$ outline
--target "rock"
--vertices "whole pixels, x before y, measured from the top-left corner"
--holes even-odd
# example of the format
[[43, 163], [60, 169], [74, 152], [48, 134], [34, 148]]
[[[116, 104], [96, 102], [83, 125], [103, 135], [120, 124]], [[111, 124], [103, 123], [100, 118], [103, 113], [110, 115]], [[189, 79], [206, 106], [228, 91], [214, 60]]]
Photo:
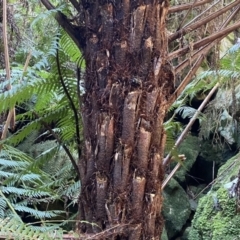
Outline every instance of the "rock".
[[220, 120], [220, 125], [218, 129], [218, 131], [223, 138], [231, 145], [235, 143], [236, 143], [236, 138], [235, 134], [237, 131], [237, 121], [230, 116], [230, 115], [226, 109], [225, 108], [221, 115]]
[[217, 144], [213, 144], [212, 140], [205, 140], [201, 142], [200, 154], [198, 155], [201, 157], [207, 162], [214, 162], [217, 164], [222, 165], [224, 162], [225, 164], [227, 160], [234, 156], [235, 153], [230, 149], [228, 144], [224, 143], [220, 144], [222, 145]]
[[240, 153], [235, 156], [227, 161], [219, 170], [216, 182], [209, 193], [205, 196], [200, 199], [199, 202], [196, 213], [192, 222], [192, 225], [189, 232], [188, 240], [229, 240], [240, 239], [240, 215], [236, 211], [236, 198], [231, 196], [229, 193], [228, 185], [236, 178], [240, 167], [239, 159], [240, 157]]
[[167, 233], [169, 239], [170, 239], [178, 234], [182, 229], [189, 217], [191, 212], [191, 209], [189, 201], [185, 191], [183, 189], [176, 180], [172, 179], [171, 179], [167, 186], [165, 188], [163, 192], [164, 201], [163, 204], [163, 215], [165, 222], [165, 226]]
[[168, 238], [167, 233], [165, 228], [164, 228], [161, 236], [161, 240], [168, 240]]
[[183, 164], [183, 165], [177, 172], [174, 177], [177, 181], [181, 183], [185, 182], [185, 178], [186, 172], [188, 172], [189, 171], [196, 160], [197, 157], [199, 153], [200, 147], [200, 142], [198, 138], [198, 137], [193, 136], [189, 135], [187, 137], [181, 145], [178, 151], [180, 154], [184, 154], [186, 158], [186, 160]]
[[190, 171], [190, 175], [196, 177], [197, 181], [192, 181], [189, 179], [191, 181], [187, 183], [192, 185], [193, 184], [202, 183], [209, 184], [216, 177], [219, 167], [226, 162], [229, 158], [233, 156], [234, 154], [229, 147], [229, 145], [225, 144], [219, 145], [215, 144], [215, 145], [209, 140], [205, 140], [201, 142], [200, 152], [198, 157], [191, 169]]
[[201, 128], [199, 136], [204, 139], [209, 138], [212, 134], [218, 140], [222, 136], [229, 145], [235, 145], [240, 146], [240, 140], [238, 132], [239, 128], [238, 123], [240, 115], [240, 85], [236, 85], [234, 88], [234, 99], [233, 96], [233, 88], [227, 89], [219, 89], [216, 96], [212, 102], [208, 105], [204, 112], [205, 116], [204, 120], [201, 123]]
[[189, 240], [189, 233], [191, 228], [189, 227], [187, 227], [184, 232], [181, 238], [181, 240]]

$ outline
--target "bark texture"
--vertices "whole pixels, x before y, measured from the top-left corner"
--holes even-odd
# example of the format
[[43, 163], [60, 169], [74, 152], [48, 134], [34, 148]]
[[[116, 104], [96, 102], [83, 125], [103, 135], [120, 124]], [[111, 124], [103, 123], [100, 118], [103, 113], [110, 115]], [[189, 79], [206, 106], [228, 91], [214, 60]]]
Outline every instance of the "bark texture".
[[85, 85], [86, 89], [83, 106], [83, 112], [85, 141], [84, 158], [81, 169], [82, 192], [80, 202], [81, 219], [99, 225], [83, 224], [80, 229], [87, 233], [98, 233], [96, 239], [127, 239], [131, 240], [146, 239], [159, 239], [163, 225], [160, 211], [162, 206], [161, 185], [164, 176], [162, 171], [163, 149], [165, 142], [165, 136], [163, 128], [163, 122], [168, 106], [168, 100], [174, 89], [174, 76], [171, 66], [166, 59], [168, 54], [167, 39], [165, 32], [165, 19], [168, 12], [169, 4], [167, 0], [149, 1], [120, 0], [122, 1], [92, 0], [94, 1], [82, 1], [86, 26], [86, 45], [83, 50], [87, 68]]

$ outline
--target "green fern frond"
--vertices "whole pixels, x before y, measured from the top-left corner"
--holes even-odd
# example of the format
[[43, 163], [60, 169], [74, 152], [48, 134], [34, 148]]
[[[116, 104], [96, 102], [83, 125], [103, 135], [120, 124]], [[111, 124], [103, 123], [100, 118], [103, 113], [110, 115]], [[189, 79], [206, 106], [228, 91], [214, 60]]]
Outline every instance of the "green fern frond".
[[[76, 45], [74, 41], [69, 36], [65, 31], [62, 31], [61, 34], [60, 45], [63, 50], [69, 57], [72, 62], [76, 63], [80, 63], [80, 61], [82, 57], [82, 55], [79, 49]], [[81, 66], [84, 67], [85, 67], [85, 65]]]
[[0, 196], [0, 219], [5, 217], [5, 210], [7, 206], [7, 204], [4, 198]]
[[36, 229], [34, 229], [30, 226], [28, 226], [22, 222], [15, 218], [6, 218], [4, 219], [0, 219], [0, 226], [1, 224], [0, 232], [1, 236], [6, 236], [7, 239], [12, 239], [19, 240], [23, 239], [28, 240], [41, 240], [39, 239], [45, 240], [49, 240], [53, 239], [54, 233], [53, 231], [46, 232], [42, 232]]
[[81, 185], [80, 181], [75, 181], [77, 182], [74, 182], [65, 189], [62, 193], [62, 195], [64, 195], [68, 197], [69, 199], [73, 199], [78, 200], [79, 194], [80, 196], [81, 189]]
[[1, 189], [3, 193], [8, 194], [12, 194], [10, 193], [16, 194], [20, 196], [22, 196], [32, 198], [43, 197], [50, 196], [50, 193], [48, 192], [43, 191], [29, 190], [22, 188], [20, 188], [9, 186], [5, 187], [2, 187]]
[[41, 126], [41, 121], [39, 119], [35, 119], [37, 120], [32, 121], [25, 126], [21, 129], [15, 134], [11, 136], [7, 139], [7, 142], [10, 143], [15, 146], [17, 145], [25, 139], [26, 137], [27, 136], [34, 131], [39, 130], [41, 129], [42, 125]]
[[179, 107], [184, 106], [182, 105], [186, 105], [188, 99], [186, 95], [185, 97], [179, 97], [170, 107], [168, 111], [170, 112], [174, 110]]
[[[183, 119], [188, 118], [192, 118], [197, 111], [197, 109], [187, 106], [182, 106], [178, 108], [175, 111], [175, 113], [179, 114]], [[204, 114], [203, 113], [199, 113], [197, 118], [199, 119], [203, 119], [204, 118]]]
[[231, 55], [229, 54], [235, 54], [235, 53], [239, 54], [240, 53], [239, 49], [240, 51], [240, 43], [238, 42], [232, 46], [227, 52], [227, 54]]
[[42, 211], [31, 208], [20, 204], [13, 204], [14, 209], [19, 212], [29, 213], [30, 215], [31, 216], [37, 218], [35, 219], [40, 219], [51, 218], [59, 216], [59, 215], [64, 213], [64, 211]]
[[27, 163], [25, 162], [16, 161], [12, 160], [8, 160], [0, 158], [0, 169], [6, 169], [10, 167], [18, 169], [16, 168], [23, 168], [27, 166]]
[[[165, 132], [167, 136], [166, 141], [165, 148], [165, 152], [168, 153], [173, 151], [174, 154], [175, 152], [175, 142], [177, 137], [183, 129], [181, 123], [173, 120], [170, 120], [166, 122], [165, 121], [164, 126]], [[177, 153], [176, 153], [177, 155], [179, 154]]]
[[[75, 154], [76, 145], [75, 141], [76, 137], [76, 115], [74, 115], [72, 110], [73, 106], [70, 104], [62, 85], [56, 63], [56, 52], [59, 47], [61, 70], [62, 77], [66, 88], [79, 115], [79, 100], [77, 94], [79, 86], [75, 77], [75, 68], [82, 58], [81, 53], [66, 33], [59, 35], [55, 35], [52, 40], [50, 48], [47, 54], [42, 54], [40, 50], [34, 53], [34, 64], [28, 67], [27, 71], [23, 73], [23, 66], [19, 64], [14, 67], [12, 73], [12, 90], [0, 94], [0, 100], [3, 104], [0, 107], [0, 112], [3, 112], [15, 106], [24, 106], [25, 113], [17, 116], [17, 121], [22, 122], [26, 120], [29, 122], [12, 135], [2, 142], [3, 146], [0, 156], [0, 176], [3, 180], [1, 189], [2, 193], [8, 200], [12, 206], [14, 211], [26, 213], [40, 220], [55, 217], [63, 213], [60, 211], [39, 211], [38, 204], [59, 200], [63, 195], [68, 197], [69, 200], [76, 202], [80, 192], [80, 182], [75, 183], [73, 180], [76, 174], [68, 157], [61, 146], [65, 145], [70, 149], [73, 155]], [[49, 133], [46, 125], [52, 126], [53, 122], [55, 126], [52, 130], [57, 136], [58, 142], [55, 141], [42, 143], [35, 143], [43, 135], [39, 133], [41, 129], [45, 128], [45, 132]], [[0, 212], [2, 217], [10, 215], [12, 211], [0, 201]], [[17, 146], [26, 153], [24, 153], [10, 146]], [[33, 27], [37, 25], [37, 20], [33, 23]], [[73, 63], [69, 63], [70, 58]]]

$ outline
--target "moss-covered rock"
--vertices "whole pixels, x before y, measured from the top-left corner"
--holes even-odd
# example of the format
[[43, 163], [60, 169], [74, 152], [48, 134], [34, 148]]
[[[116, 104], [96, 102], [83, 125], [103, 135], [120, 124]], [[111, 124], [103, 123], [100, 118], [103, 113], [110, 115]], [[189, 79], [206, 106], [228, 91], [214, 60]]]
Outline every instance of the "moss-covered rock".
[[165, 222], [165, 226], [167, 233], [169, 239], [173, 237], [179, 233], [182, 229], [188, 219], [191, 212], [191, 209], [189, 201], [185, 191], [183, 189], [178, 183], [175, 179], [171, 179], [167, 186], [165, 188], [163, 194], [164, 199], [163, 208], [163, 214]]
[[164, 228], [161, 236], [161, 240], [168, 240], [168, 238], [167, 233], [165, 228]]
[[181, 183], [185, 181], [185, 176], [187, 171], [188, 172], [189, 171], [196, 160], [199, 153], [200, 147], [200, 142], [198, 138], [198, 137], [193, 136], [189, 135], [184, 141], [181, 145], [178, 151], [180, 154], [184, 154], [186, 158], [186, 160], [183, 164], [183, 165], [177, 172], [174, 177], [177, 181]]
[[[224, 155], [223, 153], [225, 149], [223, 149], [223, 147], [219, 145], [215, 144], [212, 143], [211, 140], [206, 140], [201, 142], [201, 148], [200, 155], [204, 160], [209, 162], [213, 162], [213, 161], [218, 164], [219, 163], [221, 163], [227, 160]], [[226, 148], [229, 149], [229, 148], [230, 147]]]
[[216, 183], [212, 189], [207, 195], [200, 199], [195, 216], [194, 217], [188, 238], [190, 240], [234, 240], [240, 239], [240, 215], [236, 211], [236, 198], [229, 196], [229, 191], [226, 187], [226, 184], [232, 181], [232, 179], [236, 177], [239, 170], [240, 160], [240, 154], [239, 154], [228, 160], [226, 164], [221, 167], [219, 171]]
[[189, 233], [191, 228], [189, 227], [187, 227], [184, 232], [182, 238], [181, 236], [181, 240], [189, 240]]

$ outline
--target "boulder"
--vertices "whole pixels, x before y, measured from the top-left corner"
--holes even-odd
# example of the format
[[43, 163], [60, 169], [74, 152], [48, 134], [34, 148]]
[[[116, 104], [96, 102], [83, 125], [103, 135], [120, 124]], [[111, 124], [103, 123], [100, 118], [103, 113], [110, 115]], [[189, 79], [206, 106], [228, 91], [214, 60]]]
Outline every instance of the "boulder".
[[167, 233], [165, 228], [164, 228], [161, 236], [161, 240], [168, 240], [168, 238]]
[[[179, 148], [178, 153], [180, 154], [184, 154], [186, 158], [186, 160], [183, 164], [182, 166], [177, 172], [174, 177], [179, 183], [181, 183], [185, 182], [185, 176], [188, 171], [189, 171], [196, 160], [199, 153], [200, 147], [200, 142], [197, 136], [188, 135], [186, 139], [184, 141]], [[173, 167], [177, 164], [173, 162], [172, 167]]]
[[237, 178], [240, 166], [240, 154], [237, 155], [228, 160], [219, 170], [216, 181], [211, 190], [203, 197], [199, 200], [199, 204], [190, 229], [188, 235], [188, 240], [229, 240], [240, 239], [240, 216], [237, 212], [236, 203], [236, 198], [235, 193], [232, 189]]
[[163, 192], [164, 201], [163, 204], [163, 215], [165, 222], [165, 226], [167, 233], [168, 238], [170, 239], [178, 234], [179, 234], [182, 229], [182, 228], [186, 223], [189, 217], [191, 212], [191, 208], [188, 197], [186, 193], [176, 180], [172, 179], [171, 179], [168, 184], [165, 188]]

